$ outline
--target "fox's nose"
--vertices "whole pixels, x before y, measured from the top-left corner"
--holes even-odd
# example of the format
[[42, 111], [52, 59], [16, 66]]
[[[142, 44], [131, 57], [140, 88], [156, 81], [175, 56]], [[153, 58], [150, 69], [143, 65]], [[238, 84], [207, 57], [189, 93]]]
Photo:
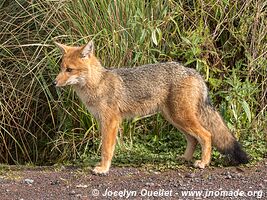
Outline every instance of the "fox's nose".
[[56, 86], [57, 85], [57, 81], [55, 81], [57, 80], [53, 81], [53, 85]]

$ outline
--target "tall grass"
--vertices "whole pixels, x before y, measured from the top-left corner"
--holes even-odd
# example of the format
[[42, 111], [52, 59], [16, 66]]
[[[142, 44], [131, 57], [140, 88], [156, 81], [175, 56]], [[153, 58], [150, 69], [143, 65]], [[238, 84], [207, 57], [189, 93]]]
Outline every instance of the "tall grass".
[[[0, 90], [2, 94], [0, 98], [0, 162], [9, 163], [18, 163], [31, 162], [39, 164], [46, 164], [83, 158], [98, 152], [99, 136], [96, 122], [79, 101], [71, 89], [56, 90], [51, 84], [59, 69], [60, 52], [54, 46], [52, 40], [73, 45], [83, 44], [93, 38], [96, 45], [96, 54], [104, 65], [113, 67], [134, 66], [148, 63], [161, 62], [173, 60], [182, 62], [189, 67], [196, 68], [206, 80], [210, 89], [214, 105], [221, 111], [229, 126], [235, 134], [240, 139], [253, 155], [260, 157], [265, 153], [267, 113], [266, 109], [267, 77], [267, 4], [265, 0], [237, 1], [196, 0], [178, 1], [171, 0], [165, 1], [152, 0], [148, 1], [109, 0], [104, 1], [90, 0], [63, 1], [55, 0], [41, 0], [29, 1], [19, 0], [11, 1], [5, 0], [0, 3], [1, 22], [0, 27], [0, 64]], [[128, 144], [134, 136], [143, 139], [141, 134], [150, 135], [146, 143], [158, 142], [161, 138], [163, 145], [168, 143], [166, 132], [174, 132], [173, 127], [168, 125], [159, 115], [146, 119], [137, 119], [133, 122], [129, 121], [123, 124], [122, 131]]]

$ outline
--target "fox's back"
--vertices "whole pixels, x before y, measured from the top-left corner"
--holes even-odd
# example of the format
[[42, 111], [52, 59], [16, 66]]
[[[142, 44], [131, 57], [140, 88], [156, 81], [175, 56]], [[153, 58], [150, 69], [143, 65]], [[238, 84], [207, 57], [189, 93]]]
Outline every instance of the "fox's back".
[[[159, 110], [161, 105], [165, 102], [167, 98], [170, 91], [173, 87], [177, 89], [184, 78], [190, 76], [194, 76], [199, 77], [198, 73], [193, 69], [187, 68], [176, 62], [169, 62], [165, 63], [161, 63], [145, 65], [137, 67], [115, 69], [111, 71], [116, 74], [121, 79], [122, 83], [123, 95], [122, 99], [125, 101], [120, 104], [123, 105], [126, 101], [127, 104], [125, 112], [129, 112], [128, 115], [132, 116], [132, 113], [136, 113], [136, 109], [140, 111], [137, 112], [141, 114], [150, 114]], [[124, 106], [122, 106], [121, 110], [124, 110]]]
[[132, 88], [132, 84], [137, 85], [135, 86], [141, 87], [144, 85], [145, 88], [149, 85], [156, 87], [161, 86], [161, 84], [165, 84], [164, 85], [168, 84], [173, 81], [181, 79], [185, 77], [196, 73], [194, 69], [187, 68], [176, 62], [167, 62], [165, 63], [160, 63], [144, 65], [136, 67], [128, 68], [121, 68], [112, 70], [114, 73], [120, 76], [124, 84], [128, 85], [129, 84]]
[[[150, 91], [155, 93], [161, 91], [166, 90], [173, 85], [177, 85], [183, 79], [189, 76], [195, 76], [199, 78], [199, 74], [193, 69], [185, 67], [179, 63], [175, 62], [168, 62], [164, 63], [160, 63], [144, 65], [136, 67], [115, 69], [111, 70], [120, 77], [126, 90], [129, 91], [136, 90], [140, 92], [138, 96], [140, 97], [141, 93], [149, 93]], [[144, 88], [148, 90], [145, 92]]]

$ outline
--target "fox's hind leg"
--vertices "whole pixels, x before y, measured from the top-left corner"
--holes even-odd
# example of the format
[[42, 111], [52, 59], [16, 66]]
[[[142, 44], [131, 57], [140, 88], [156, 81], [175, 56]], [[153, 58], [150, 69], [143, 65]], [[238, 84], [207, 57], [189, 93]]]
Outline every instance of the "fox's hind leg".
[[177, 127], [180, 130], [182, 130], [190, 136], [185, 136], [191, 139], [187, 146], [184, 156], [186, 158], [191, 159], [197, 143], [196, 141], [200, 142], [202, 152], [201, 159], [202, 160], [199, 160], [195, 161], [194, 166], [202, 169], [209, 165], [211, 157], [211, 136], [210, 132], [201, 126], [196, 117], [189, 117], [183, 116], [183, 118], [174, 118], [173, 116], [173, 125]]
[[202, 127], [197, 127], [193, 128], [193, 132], [194, 131], [192, 135], [194, 135], [198, 140], [201, 146], [202, 151], [201, 160], [196, 160], [194, 164], [194, 166], [200, 168], [204, 168], [210, 164], [211, 156], [212, 145], [211, 144], [211, 134], [206, 130]]
[[211, 133], [203, 127], [200, 120], [199, 111], [199, 102], [202, 101], [207, 94], [206, 87], [204, 83], [200, 77], [196, 76], [190, 76], [183, 79], [176, 85], [172, 87], [170, 92], [166, 103], [162, 111], [164, 115], [173, 125], [183, 132], [191, 136], [186, 136], [188, 141], [188, 145], [184, 155], [188, 158], [191, 158], [196, 144], [196, 140], [201, 144], [202, 153], [201, 160], [197, 160], [194, 165], [196, 167], [203, 168], [208, 165], [209, 165], [211, 156], [211, 144], [212, 140], [211, 137]]
[[197, 139], [190, 135], [185, 133], [186, 140], [187, 142], [187, 146], [185, 151], [183, 155], [183, 158], [187, 161], [188, 161], [192, 160], [194, 152], [196, 148], [197, 143]]
[[172, 124], [179, 130], [184, 133], [184, 134], [186, 138], [187, 144], [186, 149], [183, 155], [176, 158], [181, 159], [183, 159], [187, 161], [188, 161], [192, 160], [194, 152], [196, 148], [197, 143], [198, 143], [197, 139], [193, 136], [189, 134], [188, 134], [186, 130], [181, 128], [175, 121], [171, 113], [167, 107], [166, 107], [161, 110], [162, 114], [166, 120], [170, 122]]

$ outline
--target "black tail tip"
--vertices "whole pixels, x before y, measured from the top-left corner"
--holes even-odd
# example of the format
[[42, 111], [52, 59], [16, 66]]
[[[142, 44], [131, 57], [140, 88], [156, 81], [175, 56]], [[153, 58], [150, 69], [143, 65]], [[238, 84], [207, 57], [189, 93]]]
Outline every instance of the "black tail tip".
[[225, 151], [225, 155], [226, 154], [230, 156], [231, 164], [234, 165], [245, 164], [249, 162], [249, 158], [247, 154], [242, 148], [242, 147], [238, 141], [234, 141], [232, 146], [228, 149]]

